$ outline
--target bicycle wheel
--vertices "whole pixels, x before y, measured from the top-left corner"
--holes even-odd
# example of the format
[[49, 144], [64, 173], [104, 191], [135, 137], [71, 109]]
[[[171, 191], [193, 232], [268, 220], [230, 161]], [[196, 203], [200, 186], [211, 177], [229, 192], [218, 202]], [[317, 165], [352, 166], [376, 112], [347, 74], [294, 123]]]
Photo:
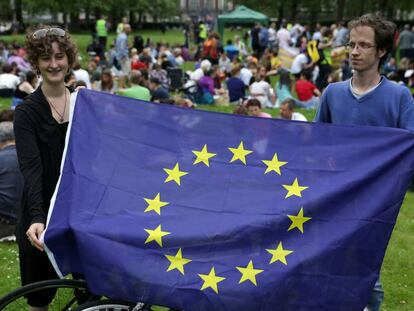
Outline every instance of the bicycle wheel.
[[146, 306], [142, 303], [138, 303], [136, 304], [119, 300], [109, 299], [104, 300], [96, 301], [91, 301], [81, 305], [77, 307], [74, 311], [133, 311], [138, 311], [151, 310], [146, 308]]
[[82, 280], [77, 280], [59, 279], [57, 280], [50, 280], [42, 281], [26, 285], [11, 292], [0, 299], [0, 310], [9, 311], [14, 311], [27, 310], [28, 308], [25, 296], [29, 294], [34, 294], [42, 290], [49, 289], [56, 289], [56, 294], [53, 300], [49, 306], [49, 311], [61, 311], [72, 310], [78, 306], [78, 299], [83, 303], [87, 301], [99, 299], [99, 297], [88, 293], [86, 282]]

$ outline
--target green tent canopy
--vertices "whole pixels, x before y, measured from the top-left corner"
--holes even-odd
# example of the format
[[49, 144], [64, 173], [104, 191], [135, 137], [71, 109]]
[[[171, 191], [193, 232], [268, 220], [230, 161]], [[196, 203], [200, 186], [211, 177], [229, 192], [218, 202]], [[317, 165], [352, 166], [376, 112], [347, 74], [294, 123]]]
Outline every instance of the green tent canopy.
[[263, 24], [267, 25], [269, 18], [265, 15], [261, 13], [248, 8], [242, 5], [238, 5], [240, 6], [236, 6], [235, 10], [227, 14], [219, 15], [217, 19], [218, 29], [221, 38], [223, 38], [224, 28], [225, 24], [230, 23], [250, 23], [259, 22]]

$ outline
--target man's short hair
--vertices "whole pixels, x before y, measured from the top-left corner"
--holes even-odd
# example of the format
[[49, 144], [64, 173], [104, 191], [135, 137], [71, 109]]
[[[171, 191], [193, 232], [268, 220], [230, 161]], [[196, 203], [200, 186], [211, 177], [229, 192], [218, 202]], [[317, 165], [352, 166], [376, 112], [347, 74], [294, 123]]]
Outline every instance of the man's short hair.
[[231, 76], [234, 77], [238, 75], [241, 70], [239, 66], [234, 66], [231, 70]]
[[5, 122], [0, 122], [0, 143], [3, 143], [7, 141], [13, 141], [15, 138], [13, 128], [13, 122], [9, 121], [3, 121]]
[[385, 55], [381, 57], [380, 62], [380, 67], [385, 60], [386, 60], [388, 55], [393, 49], [394, 36], [396, 29], [396, 25], [392, 22], [384, 19], [378, 14], [366, 14], [362, 16], [349, 22], [348, 27], [350, 31], [357, 27], [366, 26], [370, 27], [374, 30], [375, 36], [375, 42], [377, 49], [383, 49], [386, 51]]
[[304, 69], [301, 71], [301, 75], [307, 80], [310, 81], [312, 78], [313, 73], [311, 69], [307, 68], [308, 69]]
[[287, 108], [290, 110], [288, 111], [293, 111], [295, 106], [295, 101], [293, 99], [289, 98], [285, 99], [281, 104], [281, 106], [283, 105], [287, 105]]
[[142, 76], [141, 72], [138, 70], [132, 70], [130, 74], [130, 77], [129, 78], [131, 83], [136, 85], [139, 84]]

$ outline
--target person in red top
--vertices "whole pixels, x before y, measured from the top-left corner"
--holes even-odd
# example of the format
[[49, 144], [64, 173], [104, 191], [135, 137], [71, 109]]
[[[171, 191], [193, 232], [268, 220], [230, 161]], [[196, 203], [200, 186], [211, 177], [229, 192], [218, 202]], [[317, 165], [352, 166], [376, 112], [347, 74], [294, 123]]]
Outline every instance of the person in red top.
[[296, 100], [296, 106], [303, 108], [316, 108], [319, 102], [319, 98], [321, 95], [321, 93], [315, 85], [310, 81], [313, 73], [309, 70], [303, 70], [300, 75], [300, 79], [296, 81], [295, 87], [298, 100]]

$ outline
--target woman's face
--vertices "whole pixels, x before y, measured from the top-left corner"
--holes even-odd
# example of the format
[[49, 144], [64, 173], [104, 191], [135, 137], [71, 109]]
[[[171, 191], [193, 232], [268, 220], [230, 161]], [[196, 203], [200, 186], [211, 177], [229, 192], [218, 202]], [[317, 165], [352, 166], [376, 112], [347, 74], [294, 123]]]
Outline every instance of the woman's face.
[[259, 71], [259, 74], [261, 78], [267, 77], [266, 76], [267, 71], [265, 67], [261, 67]]
[[109, 82], [110, 78], [108, 74], [104, 73], [106, 74], [102, 74], [102, 81], [105, 82]]
[[50, 54], [44, 54], [39, 57], [37, 64], [38, 68], [43, 79], [44, 83], [54, 84], [58, 84], [63, 83], [65, 76], [69, 69], [68, 57], [64, 51], [61, 51], [57, 42], [52, 42], [52, 49]]
[[261, 111], [260, 107], [256, 106], [249, 106], [248, 109], [249, 115], [254, 116], [259, 116], [259, 115]]

